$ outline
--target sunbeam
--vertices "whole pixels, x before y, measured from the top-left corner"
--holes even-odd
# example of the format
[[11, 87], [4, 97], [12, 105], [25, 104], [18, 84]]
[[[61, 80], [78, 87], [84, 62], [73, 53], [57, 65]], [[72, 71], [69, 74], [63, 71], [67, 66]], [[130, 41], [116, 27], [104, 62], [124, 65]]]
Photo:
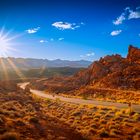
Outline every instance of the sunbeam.
[[5, 54], [9, 55], [7, 54], [10, 53], [12, 51], [16, 51], [18, 50], [14, 48], [14, 46], [16, 43], [14, 41], [15, 39], [23, 35], [24, 34], [18, 34], [14, 36], [9, 35], [12, 33], [13, 29], [12, 29], [5, 33], [4, 30], [5, 29], [3, 26], [0, 32], [0, 56], [9, 57], [4, 55], [7, 55]]
[[0, 63], [2, 67], [2, 71], [4, 72], [4, 76], [2, 77], [6, 80], [9, 80], [7, 69], [5, 63], [3, 62], [3, 58], [0, 58]]
[[[17, 67], [14, 63], [14, 62], [11, 61], [8, 54], [12, 51], [16, 51], [18, 50], [14, 48], [14, 46], [16, 43], [12, 41], [15, 39], [21, 36], [22, 35], [24, 34], [19, 34], [14, 36], [10, 36], [11, 32], [13, 31], [12, 29], [10, 30], [6, 33], [4, 33], [4, 28], [3, 26], [0, 32], [0, 57], [5, 57], [7, 60], [7, 61], [11, 67], [21, 79], [25, 78], [25, 77], [22, 73]], [[3, 62], [2, 58], [0, 58], [0, 63], [2, 67], [4, 73], [4, 77], [7, 81], [8, 79], [8, 74], [7, 69], [4, 62]]]
[[8, 57], [7, 59], [8, 63], [9, 63], [18, 76], [22, 79], [25, 79], [25, 76], [23, 74], [16, 66]]

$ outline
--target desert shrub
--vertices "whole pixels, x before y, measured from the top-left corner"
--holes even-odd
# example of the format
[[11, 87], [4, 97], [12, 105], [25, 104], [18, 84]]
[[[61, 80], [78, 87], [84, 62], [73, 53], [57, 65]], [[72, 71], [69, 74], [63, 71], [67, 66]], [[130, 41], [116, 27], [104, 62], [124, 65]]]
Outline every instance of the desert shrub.
[[116, 125], [111, 125], [111, 123], [108, 127], [109, 130], [117, 128], [116, 127]]
[[26, 110], [29, 112], [35, 112], [35, 110], [33, 106], [31, 105], [33, 104], [29, 104], [26, 106]]
[[48, 104], [51, 103], [51, 99], [47, 98], [46, 97], [46, 101]]
[[2, 117], [0, 117], [0, 124], [4, 124], [4, 121]]
[[126, 109], [121, 109], [122, 114], [125, 114], [126, 113]]
[[81, 115], [81, 112], [80, 111], [76, 111], [71, 114], [73, 116], [77, 116]]
[[67, 119], [70, 119], [74, 120], [76, 118], [73, 116], [71, 116]]
[[124, 118], [123, 121], [124, 122], [128, 122], [129, 119], [128, 118]]
[[132, 117], [133, 119], [137, 121], [138, 120], [140, 120], [140, 114], [139, 113], [135, 113]]
[[95, 134], [97, 130], [93, 128], [90, 128], [89, 131], [90, 133]]
[[25, 122], [24, 124], [23, 120], [17, 120], [16, 124], [19, 126], [25, 126]]
[[110, 135], [114, 137], [117, 137], [118, 134], [120, 134], [120, 131], [116, 129], [111, 129], [110, 131]]
[[74, 124], [78, 125], [76, 124], [80, 124], [80, 121], [79, 120], [75, 120], [74, 123]]
[[31, 123], [39, 123], [39, 122], [38, 118], [34, 117], [31, 117], [29, 121]]
[[132, 130], [132, 132], [137, 133], [135, 132], [140, 132], [140, 128], [136, 127], [135, 126]]
[[109, 137], [109, 133], [103, 128], [98, 131], [100, 137]]
[[106, 124], [108, 122], [106, 120], [102, 119], [98, 122], [101, 124]]
[[99, 114], [104, 115], [106, 114], [106, 111], [102, 110], [101, 111], [100, 109]]
[[60, 102], [61, 101], [60, 98], [56, 98], [56, 100], [55, 98], [56, 102]]
[[89, 97], [85, 94], [81, 97], [85, 100], [89, 99], [87, 98]]
[[88, 118], [88, 116], [87, 115], [83, 115], [82, 118], [82, 120], [87, 120]]
[[101, 115], [101, 114], [98, 113], [93, 117], [96, 118], [100, 119]]
[[117, 117], [121, 116], [122, 112], [121, 111], [117, 111], [115, 114], [115, 117]]
[[18, 134], [14, 132], [7, 132], [3, 134], [0, 138], [0, 140], [19, 140], [20, 139], [19, 134]]
[[99, 120], [99, 118], [94, 118], [93, 120], [96, 122], [100, 121]]
[[88, 105], [87, 105], [89, 109], [94, 109], [94, 105], [90, 104]]
[[100, 133], [100, 137], [109, 137], [109, 133], [106, 131]]
[[104, 119], [108, 119], [107, 120], [113, 117], [114, 116], [110, 115], [110, 113], [106, 113], [104, 116]]
[[92, 128], [97, 129], [99, 127], [95, 124], [92, 124], [91, 126]]

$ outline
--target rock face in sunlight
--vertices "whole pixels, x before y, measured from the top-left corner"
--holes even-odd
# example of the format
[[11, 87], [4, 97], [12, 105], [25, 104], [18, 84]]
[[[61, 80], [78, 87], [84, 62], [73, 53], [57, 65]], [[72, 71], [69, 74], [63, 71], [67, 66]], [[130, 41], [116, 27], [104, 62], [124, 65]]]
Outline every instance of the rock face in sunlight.
[[136, 90], [140, 89], [140, 49], [137, 48], [130, 45], [128, 51], [129, 49], [128, 54], [126, 58], [124, 58], [117, 54], [113, 55], [108, 55], [103, 58], [102, 58], [98, 61], [93, 62], [87, 69], [83, 70], [80, 71], [73, 76], [71, 76], [67, 78], [62, 77], [56, 79], [56, 77], [45, 81], [43, 81], [44, 88], [47, 87], [47, 89], [58, 92], [72, 92], [72, 91], [84, 86], [90, 85], [96, 88], [104, 88], [123, 89], [127, 89]]
[[95, 87], [110, 88], [114, 88], [119, 89], [117, 88], [126, 89], [140, 89], [140, 49], [137, 48], [132, 46], [129, 46], [129, 49], [128, 53], [127, 58], [123, 58], [119, 55], [118, 54], [110, 56], [106, 56], [98, 61], [93, 62], [87, 70], [83, 72], [79, 72], [75, 77], [78, 77], [82, 82], [84, 78], [84, 84], [89, 84], [94, 86]]
[[140, 65], [140, 49], [136, 48], [131, 45], [129, 47], [129, 52], [127, 56], [127, 59], [128, 61], [134, 63], [132, 62], [139, 63]]

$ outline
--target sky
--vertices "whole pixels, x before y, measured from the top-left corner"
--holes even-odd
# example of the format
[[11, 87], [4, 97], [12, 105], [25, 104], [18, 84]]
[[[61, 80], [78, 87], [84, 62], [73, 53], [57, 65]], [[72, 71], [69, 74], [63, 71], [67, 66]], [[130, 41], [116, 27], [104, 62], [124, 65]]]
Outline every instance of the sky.
[[140, 46], [140, 0], [0, 0], [0, 56], [31, 58], [40, 58], [54, 60], [54, 59], [73, 60], [81, 60], [81, 59], [93, 61], [105, 56], [105, 55], [120, 54], [124, 57], [126, 57], [129, 44], [133, 45], [139, 48]]

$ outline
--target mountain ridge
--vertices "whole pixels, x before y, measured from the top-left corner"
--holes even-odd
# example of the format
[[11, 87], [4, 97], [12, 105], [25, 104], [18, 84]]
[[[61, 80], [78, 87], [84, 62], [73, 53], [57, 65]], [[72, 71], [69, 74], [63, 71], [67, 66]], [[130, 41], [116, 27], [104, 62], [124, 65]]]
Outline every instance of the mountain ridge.
[[12, 68], [13, 70], [11, 63], [13, 63], [17, 68], [22, 69], [40, 68], [47, 67], [74, 67], [78, 68], [79, 67], [84, 67], [82, 68], [88, 67], [91, 63], [90, 61], [84, 60], [73, 61], [67, 60], [56, 59], [56, 60], [41, 59], [29, 58], [22, 58], [6, 57], [8, 58], [1, 57], [0, 60], [1, 60], [0, 63], [0, 68], [2, 71], [2, 65], [3, 67], [2, 63], [6, 65], [5, 66], [6, 68], [11, 70]]
[[89, 85], [95, 88], [104, 88], [119, 89], [140, 90], [140, 49], [131, 45], [130, 45], [128, 50], [128, 54], [126, 58], [121, 57], [123, 56], [117, 54], [113, 55], [108, 55], [102, 58], [101, 58], [97, 61], [95, 61], [87, 68], [78, 72], [72, 76], [66, 78], [60, 77], [60, 79], [57, 77], [56, 79], [55, 77], [43, 83], [44, 87], [45, 88], [50, 89], [50, 90], [58, 93], [59, 92], [75, 92], [73, 91], [78, 90], [82, 87], [85, 87]]

